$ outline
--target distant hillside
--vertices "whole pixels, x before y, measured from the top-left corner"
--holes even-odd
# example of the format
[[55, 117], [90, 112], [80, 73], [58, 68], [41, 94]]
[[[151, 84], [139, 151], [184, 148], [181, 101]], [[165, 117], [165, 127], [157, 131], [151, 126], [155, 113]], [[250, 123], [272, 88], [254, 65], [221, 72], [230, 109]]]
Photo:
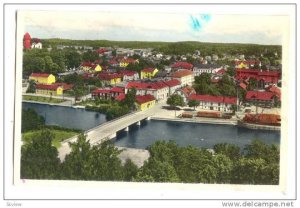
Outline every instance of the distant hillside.
[[50, 45], [54, 48], [58, 45], [81, 46], [90, 46], [96, 49], [100, 47], [113, 47], [136, 48], [152, 48], [160, 52], [167, 54], [184, 55], [182, 54], [192, 53], [196, 50], [200, 50], [202, 56], [215, 54], [219, 55], [226, 54], [236, 55], [234, 54], [255, 55], [259, 56], [261, 53], [268, 54], [277, 52], [280, 58], [281, 56], [282, 47], [279, 45], [266, 45], [250, 44], [228, 43], [218, 43], [198, 42], [194, 41], [178, 42], [157, 42], [135, 41], [120, 41], [98, 40], [81, 40], [59, 39], [43, 39], [42, 41], [44, 46], [46, 47]]

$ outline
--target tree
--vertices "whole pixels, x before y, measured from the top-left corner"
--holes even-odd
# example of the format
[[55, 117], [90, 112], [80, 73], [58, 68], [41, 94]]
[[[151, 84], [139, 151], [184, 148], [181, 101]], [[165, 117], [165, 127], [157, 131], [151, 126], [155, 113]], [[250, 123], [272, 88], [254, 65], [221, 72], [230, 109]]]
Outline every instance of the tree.
[[21, 151], [21, 178], [32, 179], [54, 179], [58, 177], [59, 173], [60, 165], [60, 161], [58, 157], [58, 152], [56, 148], [52, 144], [53, 134], [49, 130], [45, 130], [40, 133], [34, 138], [32, 139], [31, 143], [22, 146]]
[[269, 182], [270, 180], [266, 171], [266, 167], [268, 166], [265, 160], [261, 159], [262, 158], [257, 159], [245, 158], [244, 157], [240, 159], [240, 160], [236, 162], [234, 166], [233, 171], [234, 174], [232, 179], [232, 183], [245, 184], [270, 184]]
[[213, 148], [215, 152], [215, 154], [220, 154], [224, 155], [228, 157], [232, 160], [234, 161], [240, 158], [241, 156], [240, 149], [237, 145], [225, 143], [221, 143], [213, 146]]
[[82, 60], [82, 59], [81, 55], [77, 52], [73, 50], [67, 50], [65, 53], [66, 62], [66, 66], [68, 69], [72, 68], [76, 68], [81, 64]]
[[188, 147], [180, 148], [179, 155], [176, 162], [175, 162], [174, 166], [178, 175], [182, 182], [193, 183], [214, 183], [216, 180], [217, 176], [217, 172], [213, 164], [212, 158], [212, 154], [205, 149], [202, 149], [191, 146], [186, 146]]
[[164, 162], [151, 158], [150, 158], [138, 172], [136, 178], [134, 178], [135, 181], [144, 182], [179, 182], [180, 180], [178, 177], [174, 167], [170, 164], [168, 162]]
[[29, 80], [29, 85], [26, 91], [26, 93], [35, 93], [36, 91], [36, 85], [34, 81], [33, 80]]
[[132, 181], [136, 176], [138, 172], [138, 167], [129, 159], [127, 159], [123, 167], [124, 176], [124, 180], [127, 181]]
[[22, 109], [22, 124], [21, 131], [24, 132], [36, 129], [39, 129], [45, 125], [45, 121], [43, 117], [38, 115], [33, 109], [30, 108], [26, 110]]
[[217, 173], [216, 178], [216, 182], [219, 183], [230, 183], [232, 175], [233, 166], [233, 162], [230, 158], [225, 155], [221, 154], [218, 154], [214, 156], [212, 160], [213, 160], [213, 165]]
[[132, 110], [135, 109], [135, 102], [136, 92], [136, 88], [131, 88], [125, 96], [125, 98], [123, 102], [128, 108]]
[[253, 158], [258, 159], [256, 158], [261, 158], [268, 162], [269, 163], [278, 163], [279, 165], [280, 155], [280, 154], [278, 146], [274, 145], [269, 146], [261, 141], [257, 139], [251, 142], [251, 144], [246, 145], [245, 149], [247, 158]]
[[176, 107], [179, 106], [183, 106], [185, 105], [184, 102], [183, 98], [179, 95], [178, 94], [174, 94], [170, 96], [167, 100], [167, 104], [171, 106], [171, 108], [175, 110], [175, 118], [176, 116]]
[[99, 55], [94, 51], [89, 50], [85, 52], [84, 52], [82, 56], [83, 61], [89, 61], [93, 62], [99, 58]]
[[123, 168], [121, 164], [121, 160], [117, 157], [121, 151], [117, 149], [111, 141], [105, 141], [98, 145], [91, 146], [89, 142], [83, 134], [80, 134], [76, 143], [70, 143], [71, 153], [67, 155], [63, 164], [63, 178], [69, 179], [80, 180], [123, 180]]
[[190, 107], [194, 107], [194, 111], [196, 106], [197, 107], [200, 103], [199, 101], [195, 100], [189, 100], [188, 103], [189, 108]]

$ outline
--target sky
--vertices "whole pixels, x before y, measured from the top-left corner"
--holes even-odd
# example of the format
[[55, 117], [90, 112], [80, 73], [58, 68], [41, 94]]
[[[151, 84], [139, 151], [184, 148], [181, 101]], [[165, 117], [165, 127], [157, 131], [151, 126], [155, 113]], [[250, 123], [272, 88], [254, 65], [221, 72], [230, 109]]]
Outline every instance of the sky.
[[192, 13], [184, 12], [171, 13], [149, 12], [123, 12], [95, 11], [91, 12], [81, 11], [32, 11], [23, 13], [22, 16], [24, 23], [24, 32], [29, 32], [32, 37], [45, 38], [59, 38], [83, 40], [107, 40], [130, 41], [165, 41], [169, 42], [184, 41], [216, 42], [227, 43], [248, 43], [263, 44], [282, 45], [283, 31], [288, 23], [288, 19], [286, 16], [266, 15], [243, 15], [237, 14], [233, 15], [227, 14], [223, 15], [219, 14]]

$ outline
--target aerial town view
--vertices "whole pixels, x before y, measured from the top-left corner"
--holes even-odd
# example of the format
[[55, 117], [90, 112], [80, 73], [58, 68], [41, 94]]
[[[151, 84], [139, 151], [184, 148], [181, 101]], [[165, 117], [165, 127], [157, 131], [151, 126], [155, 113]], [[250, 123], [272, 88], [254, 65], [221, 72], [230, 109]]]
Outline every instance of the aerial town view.
[[[132, 21], [132, 15], [123, 14], [121, 22], [116, 22], [113, 15], [104, 13], [94, 15], [95, 19], [90, 18], [91, 24], [83, 25], [88, 18], [84, 18], [77, 23], [73, 23], [67, 18], [74, 14], [49, 15], [53, 22], [58, 18], [57, 28], [50, 24], [46, 15], [35, 18], [34, 14], [24, 20], [28, 21], [24, 29], [23, 37], [22, 84], [22, 120], [21, 179], [81, 180], [100, 181], [179, 183], [279, 185], [281, 125], [281, 96], [282, 72], [282, 46], [275, 22], [262, 18], [257, 23], [255, 17], [248, 21], [246, 30], [231, 29], [243, 25], [246, 17], [236, 17], [201, 14], [188, 16], [186, 26], [176, 15], [157, 21], [155, 15], [149, 19], [146, 14], [139, 14], [141, 21]], [[167, 19], [173, 19], [178, 27], [172, 31], [173, 23]], [[226, 33], [226, 26], [234, 33]], [[266, 28], [265, 22], [270, 22], [270, 28]], [[220, 34], [217, 34], [218, 28], [221, 20]], [[128, 21], [132, 24], [123, 27]], [[95, 32], [99, 26], [99, 32]]]

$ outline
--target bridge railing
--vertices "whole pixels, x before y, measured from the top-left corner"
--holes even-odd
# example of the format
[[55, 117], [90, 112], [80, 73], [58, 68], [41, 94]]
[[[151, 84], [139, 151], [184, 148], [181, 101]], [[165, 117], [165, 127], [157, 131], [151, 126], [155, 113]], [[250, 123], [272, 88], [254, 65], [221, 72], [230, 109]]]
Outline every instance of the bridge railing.
[[139, 111], [137, 112], [132, 112], [116, 118], [106, 122], [90, 129], [85, 131], [84, 133], [86, 134], [94, 130], [99, 128], [110, 124], [120, 119], [124, 118], [128, 116], [133, 115], [139, 112]]

